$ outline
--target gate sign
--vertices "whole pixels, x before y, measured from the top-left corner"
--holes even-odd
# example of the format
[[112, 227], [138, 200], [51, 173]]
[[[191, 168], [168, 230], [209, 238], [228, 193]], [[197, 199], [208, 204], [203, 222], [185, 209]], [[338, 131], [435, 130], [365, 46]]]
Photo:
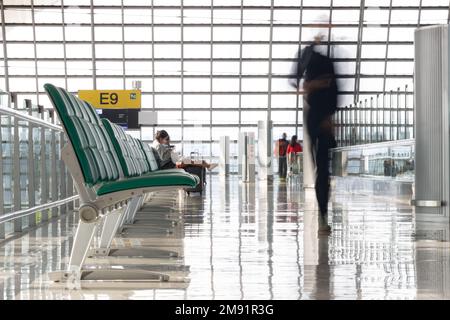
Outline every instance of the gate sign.
[[79, 90], [78, 93], [79, 98], [88, 102], [94, 107], [98, 109], [141, 109], [141, 90]]

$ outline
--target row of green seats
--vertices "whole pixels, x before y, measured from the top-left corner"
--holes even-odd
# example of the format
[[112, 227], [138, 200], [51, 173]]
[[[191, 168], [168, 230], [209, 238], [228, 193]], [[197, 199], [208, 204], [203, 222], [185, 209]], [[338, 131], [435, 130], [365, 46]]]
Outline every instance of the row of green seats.
[[101, 119], [91, 105], [63, 89], [50, 84], [45, 84], [45, 89], [57, 112], [75, 154], [82, 173], [85, 186], [94, 189], [98, 197], [121, 191], [142, 188], [158, 188], [179, 186], [180, 188], [197, 186], [198, 178], [179, 169], [165, 170], [160, 170], [155, 155], [147, 144], [125, 133], [123, 129], [105, 119]]

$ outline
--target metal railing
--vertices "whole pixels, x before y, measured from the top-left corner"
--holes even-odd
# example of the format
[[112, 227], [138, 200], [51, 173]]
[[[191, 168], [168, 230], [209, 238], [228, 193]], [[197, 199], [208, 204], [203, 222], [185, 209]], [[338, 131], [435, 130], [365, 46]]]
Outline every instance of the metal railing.
[[408, 90], [407, 84], [404, 88], [399, 88], [395, 91], [391, 91], [387, 93], [349, 105], [339, 109], [334, 116], [335, 130], [335, 134], [338, 146], [347, 146], [414, 138], [414, 109], [412, 92]]
[[356, 176], [357, 177], [385, 177], [394, 178], [398, 180], [410, 182], [414, 182], [415, 162], [415, 139], [403, 139], [401, 140], [341, 147], [334, 148], [331, 153], [331, 171], [333, 176], [342, 177]]
[[4, 182], [0, 186], [0, 239], [4, 239], [11, 234], [25, 231], [41, 223], [65, 213], [73, 208], [74, 202], [78, 197], [74, 192], [73, 182], [61, 159], [61, 150], [66, 138], [62, 129], [58, 124], [53, 110], [34, 105], [28, 100], [18, 103], [16, 96], [5, 92], [0, 92], [0, 136], [1, 140], [0, 153], [0, 176]]

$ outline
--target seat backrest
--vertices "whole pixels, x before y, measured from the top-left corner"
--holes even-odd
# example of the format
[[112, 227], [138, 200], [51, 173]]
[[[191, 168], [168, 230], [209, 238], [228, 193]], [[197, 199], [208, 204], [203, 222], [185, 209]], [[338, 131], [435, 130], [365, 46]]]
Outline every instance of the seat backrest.
[[145, 143], [140, 140], [139, 141], [140, 145], [146, 157], [148, 163], [150, 167], [151, 171], [155, 171], [160, 169], [158, 161], [158, 159], [156, 159], [155, 152], [154, 152], [152, 147], [151, 147], [146, 143]]
[[150, 171], [150, 167], [143, 152], [138, 143], [134, 138], [127, 134], [125, 132], [121, 127], [111, 122], [107, 119], [101, 119], [102, 122], [111, 140], [119, 159], [123, 172], [126, 177], [138, 176]]
[[135, 156], [135, 159], [139, 167], [140, 167], [141, 173], [144, 173], [152, 171], [151, 167], [143, 150], [140, 143], [140, 140], [135, 138], [130, 135], [127, 135], [129, 139], [132, 148]]
[[63, 89], [50, 84], [45, 84], [44, 87], [53, 105], [56, 110], [67, 135], [70, 141], [82, 172], [85, 183], [90, 186], [106, 181], [112, 181], [118, 179], [121, 174], [121, 170], [119, 161], [111, 141], [98, 115], [91, 105]]

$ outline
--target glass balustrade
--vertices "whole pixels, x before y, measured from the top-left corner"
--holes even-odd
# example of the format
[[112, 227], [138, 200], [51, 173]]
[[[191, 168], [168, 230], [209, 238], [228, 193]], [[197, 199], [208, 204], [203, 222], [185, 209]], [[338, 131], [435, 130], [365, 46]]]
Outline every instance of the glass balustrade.
[[413, 93], [408, 90], [408, 86], [405, 87], [358, 102], [340, 108], [334, 116], [335, 134], [338, 146], [349, 146], [387, 141], [393, 141], [414, 138], [413, 114], [414, 108], [410, 101]]
[[333, 176], [344, 177], [352, 176], [365, 177], [388, 177], [407, 182], [414, 182], [415, 139], [406, 139], [404, 140], [394, 141], [352, 146], [335, 148], [332, 152], [331, 171]]
[[3, 182], [0, 187], [0, 240], [16, 232], [22, 232], [50, 219], [66, 212], [71, 201], [66, 202], [62, 205], [51, 205], [56, 201], [73, 198], [74, 191], [71, 179], [61, 159], [61, 149], [66, 140], [61, 128], [57, 124], [53, 110], [45, 109], [41, 106], [33, 105], [30, 100], [18, 101], [13, 95], [0, 91], [0, 135], [1, 141], [0, 176], [2, 176]]

